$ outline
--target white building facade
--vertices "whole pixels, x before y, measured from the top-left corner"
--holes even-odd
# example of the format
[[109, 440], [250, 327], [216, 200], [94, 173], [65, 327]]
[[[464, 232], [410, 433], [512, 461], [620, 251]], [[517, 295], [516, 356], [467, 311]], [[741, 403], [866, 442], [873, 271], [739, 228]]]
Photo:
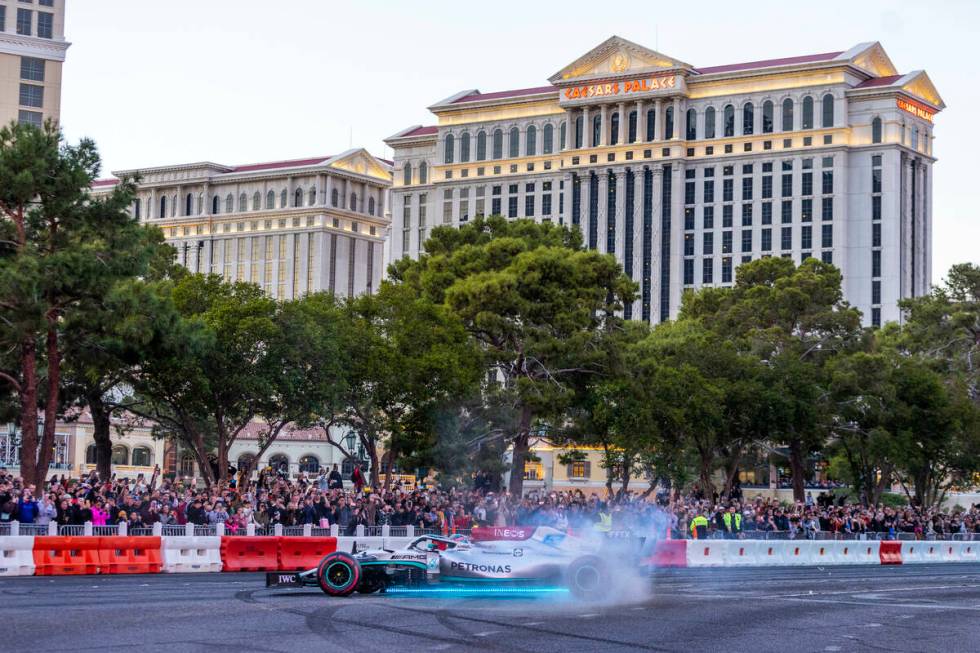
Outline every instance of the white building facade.
[[293, 299], [310, 292], [329, 291], [341, 297], [376, 291], [384, 272], [384, 239], [388, 230], [387, 201], [391, 177], [390, 164], [359, 148], [334, 156], [236, 166], [201, 163], [137, 169], [114, 172], [116, 179], [98, 180], [93, 186], [93, 194], [109, 192], [121, 178], [141, 178], [132, 211], [143, 221], [160, 227], [169, 243], [175, 247], [178, 262], [193, 272], [219, 274], [229, 281], [244, 281], [258, 284], [274, 299]]
[[866, 325], [901, 319], [898, 299], [928, 293], [931, 278], [933, 117], [946, 106], [924, 71], [899, 73], [879, 43], [864, 43], [844, 51], [699, 68], [614, 36], [552, 76], [547, 86], [489, 93], [469, 88], [431, 106], [437, 125], [409, 127], [386, 140], [395, 151], [390, 257], [418, 256], [429, 230], [435, 225], [460, 225], [480, 214], [558, 222], [581, 230], [586, 246], [616, 256], [640, 290], [637, 300], [624, 311], [626, 317], [656, 323], [676, 316], [684, 289], [733, 284], [737, 265], [764, 256], [785, 256], [799, 262], [811, 257], [835, 264], [842, 272], [845, 298], [862, 311]]

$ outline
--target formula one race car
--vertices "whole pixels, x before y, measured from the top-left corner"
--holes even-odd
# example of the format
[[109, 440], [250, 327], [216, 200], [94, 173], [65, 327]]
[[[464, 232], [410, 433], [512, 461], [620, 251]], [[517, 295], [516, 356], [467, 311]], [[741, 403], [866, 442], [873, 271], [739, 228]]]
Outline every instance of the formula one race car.
[[436, 584], [463, 584], [474, 581], [496, 581], [502, 584], [517, 585], [562, 584], [574, 595], [581, 598], [600, 599], [611, 589], [614, 579], [606, 544], [579, 538], [548, 527], [538, 527], [528, 539], [517, 541], [470, 542], [466, 540], [433, 535], [420, 536], [398, 552], [382, 549], [348, 553], [338, 551], [326, 555], [316, 568], [294, 573], [272, 572], [267, 574], [266, 587], [301, 586], [317, 586], [330, 596], [346, 596], [356, 591], [364, 593], [383, 592], [392, 587], [418, 587]]

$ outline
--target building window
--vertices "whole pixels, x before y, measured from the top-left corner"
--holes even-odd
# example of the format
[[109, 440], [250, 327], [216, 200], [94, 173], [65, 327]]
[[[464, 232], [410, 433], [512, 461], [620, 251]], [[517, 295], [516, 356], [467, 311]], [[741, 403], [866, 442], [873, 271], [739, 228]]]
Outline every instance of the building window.
[[881, 277], [881, 250], [872, 250], [872, 277]]
[[762, 133], [772, 133], [774, 128], [773, 104], [772, 101], [766, 100], [762, 106]]
[[754, 132], [754, 105], [750, 102], [744, 105], [743, 110], [743, 122], [742, 135], [752, 135]]
[[761, 230], [761, 245], [760, 249], [764, 252], [769, 252], [772, 248], [772, 228], [766, 228]]
[[542, 154], [551, 154], [554, 150], [554, 127], [550, 123], [543, 126], [543, 143]]
[[882, 122], [880, 117], [875, 117], [872, 121], [872, 143], [882, 143]]
[[294, 198], [293, 207], [303, 207], [303, 200], [304, 196], [302, 188], [296, 188], [294, 192]]
[[732, 280], [732, 260], [730, 257], [722, 258], [722, 283], [730, 283]]
[[872, 280], [872, 304], [881, 304], [881, 280]]
[[45, 82], [45, 60], [31, 57], [21, 57], [21, 79], [29, 81]]
[[454, 163], [454, 152], [455, 142], [453, 134], [447, 134], [444, 141], [444, 163], [449, 164]]
[[601, 142], [601, 131], [602, 123], [600, 114], [596, 114], [592, 120], [592, 141], [591, 145], [594, 147], [599, 145]]
[[781, 232], [781, 249], [788, 250], [792, 249], [792, 227], [782, 227]]
[[833, 247], [833, 225], [829, 224], [822, 225], [822, 248], [829, 248]]
[[791, 98], [785, 98], [782, 104], [782, 114], [781, 127], [783, 132], [793, 131], [793, 102]]
[[418, 174], [418, 178], [419, 184], [427, 184], [427, 162], [424, 161], [419, 164]]
[[37, 37], [48, 39], [53, 39], [53, 14], [45, 12], [38, 12], [37, 31]]
[[536, 156], [536, 134], [537, 130], [534, 125], [528, 125], [526, 132], [526, 137], [525, 150], [526, 156]]
[[357, 211], [358, 204], [357, 201], [358, 199], [356, 193], [351, 193], [350, 198], [349, 211]]
[[320, 469], [320, 461], [315, 455], [305, 455], [299, 459], [299, 471], [311, 474], [319, 473]]
[[508, 156], [511, 158], [515, 158], [519, 156], [520, 134], [519, 129], [515, 126], [510, 129], [508, 142], [509, 146], [508, 151]]
[[801, 129], [812, 129], [814, 125], [814, 102], [812, 96], [807, 96], [803, 98], [802, 105], [802, 120]]
[[280, 193], [280, 208], [287, 208], [288, 204], [288, 193], [286, 189], [282, 189]]
[[372, 198], [369, 198], [368, 207], [368, 211], [369, 215], [375, 215], [375, 210], [376, 206], [374, 197], [370, 197]]
[[619, 143], [620, 127], [620, 116], [618, 112], [613, 112], [610, 118], [610, 145], [615, 145]]
[[39, 128], [43, 127], [43, 114], [40, 112], [24, 110], [19, 110], [18, 115], [18, 122], [21, 124], [25, 124], [32, 125]]
[[833, 95], [828, 93], [823, 96], [822, 101], [822, 127], [829, 128], [834, 126], [834, 99]]
[[675, 123], [673, 107], [671, 106], [666, 108], [665, 115], [665, 139], [672, 139], [674, 136], [674, 121]]
[[126, 446], [119, 444], [112, 446], [111, 460], [111, 464], [116, 465], [129, 465], [129, 452]]
[[44, 87], [31, 84], [20, 84], [19, 102], [21, 106], [33, 107], [42, 109], [44, 100]]
[[705, 123], [704, 124], [703, 137], [706, 139], [710, 139], [715, 138], [715, 108], [710, 106], [705, 109], [704, 118]]
[[580, 479], [585, 478], [589, 478], [590, 474], [591, 462], [587, 461], [576, 461], [567, 466], [567, 473], [569, 478], [576, 478]]
[[743, 253], [752, 251], [752, 230], [743, 230], [741, 233], [741, 250]]
[[503, 155], [503, 133], [501, 129], [497, 129], [493, 132], [492, 153], [492, 159], [500, 159]]
[[686, 140], [696, 140], [696, 112], [694, 108], [689, 108], [686, 114]]
[[805, 250], [810, 250], [812, 247], [812, 226], [803, 226], [801, 229], [801, 248]]
[[653, 141], [656, 133], [656, 113], [655, 109], [650, 109], [647, 111], [646, 132], [645, 136], [647, 141]]
[[17, 17], [16, 30], [17, 34], [30, 36], [32, 32], [33, 12], [30, 10], [18, 8], [17, 13]]
[[460, 162], [468, 162], [470, 159], [470, 134], [467, 132], [463, 132], [460, 136]]
[[0, 5], [0, 33], [6, 31], [6, 8], [4, 5]]
[[735, 120], [734, 105], [726, 105], [724, 108], [724, 126], [723, 137], [730, 137], [734, 136], [735, 130]]
[[132, 465], [137, 466], [148, 467], [152, 465], [152, 455], [150, 447], [135, 447], [132, 454]]
[[266, 199], [266, 204], [265, 209], [275, 209], [275, 192], [271, 190], [267, 192]]

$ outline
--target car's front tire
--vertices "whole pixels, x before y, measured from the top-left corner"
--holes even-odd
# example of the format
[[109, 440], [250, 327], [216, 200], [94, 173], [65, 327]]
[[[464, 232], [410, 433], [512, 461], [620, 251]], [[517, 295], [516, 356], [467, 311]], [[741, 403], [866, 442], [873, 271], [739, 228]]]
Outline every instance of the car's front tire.
[[324, 557], [317, 569], [317, 578], [318, 584], [322, 591], [331, 596], [348, 596], [355, 590], [360, 582], [362, 574], [359, 563], [349, 554], [342, 552], [334, 552]]
[[601, 600], [612, 590], [612, 579], [609, 567], [600, 557], [592, 555], [586, 555], [572, 561], [567, 568], [565, 574], [565, 583], [570, 591], [576, 598], [590, 600]]

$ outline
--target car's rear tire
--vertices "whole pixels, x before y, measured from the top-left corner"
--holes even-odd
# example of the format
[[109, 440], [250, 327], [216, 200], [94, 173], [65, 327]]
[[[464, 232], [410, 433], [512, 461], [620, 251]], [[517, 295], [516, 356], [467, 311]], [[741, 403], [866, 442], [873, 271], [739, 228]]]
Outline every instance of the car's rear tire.
[[612, 590], [612, 579], [608, 565], [599, 557], [592, 555], [586, 555], [572, 561], [567, 568], [565, 574], [565, 583], [570, 591], [576, 598], [590, 600], [601, 600]]
[[324, 557], [317, 569], [317, 578], [318, 584], [323, 592], [331, 596], [348, 596], [357, 588], [362, 576], [360, 565], [351, 555], [343, 552], [333, 552]]

